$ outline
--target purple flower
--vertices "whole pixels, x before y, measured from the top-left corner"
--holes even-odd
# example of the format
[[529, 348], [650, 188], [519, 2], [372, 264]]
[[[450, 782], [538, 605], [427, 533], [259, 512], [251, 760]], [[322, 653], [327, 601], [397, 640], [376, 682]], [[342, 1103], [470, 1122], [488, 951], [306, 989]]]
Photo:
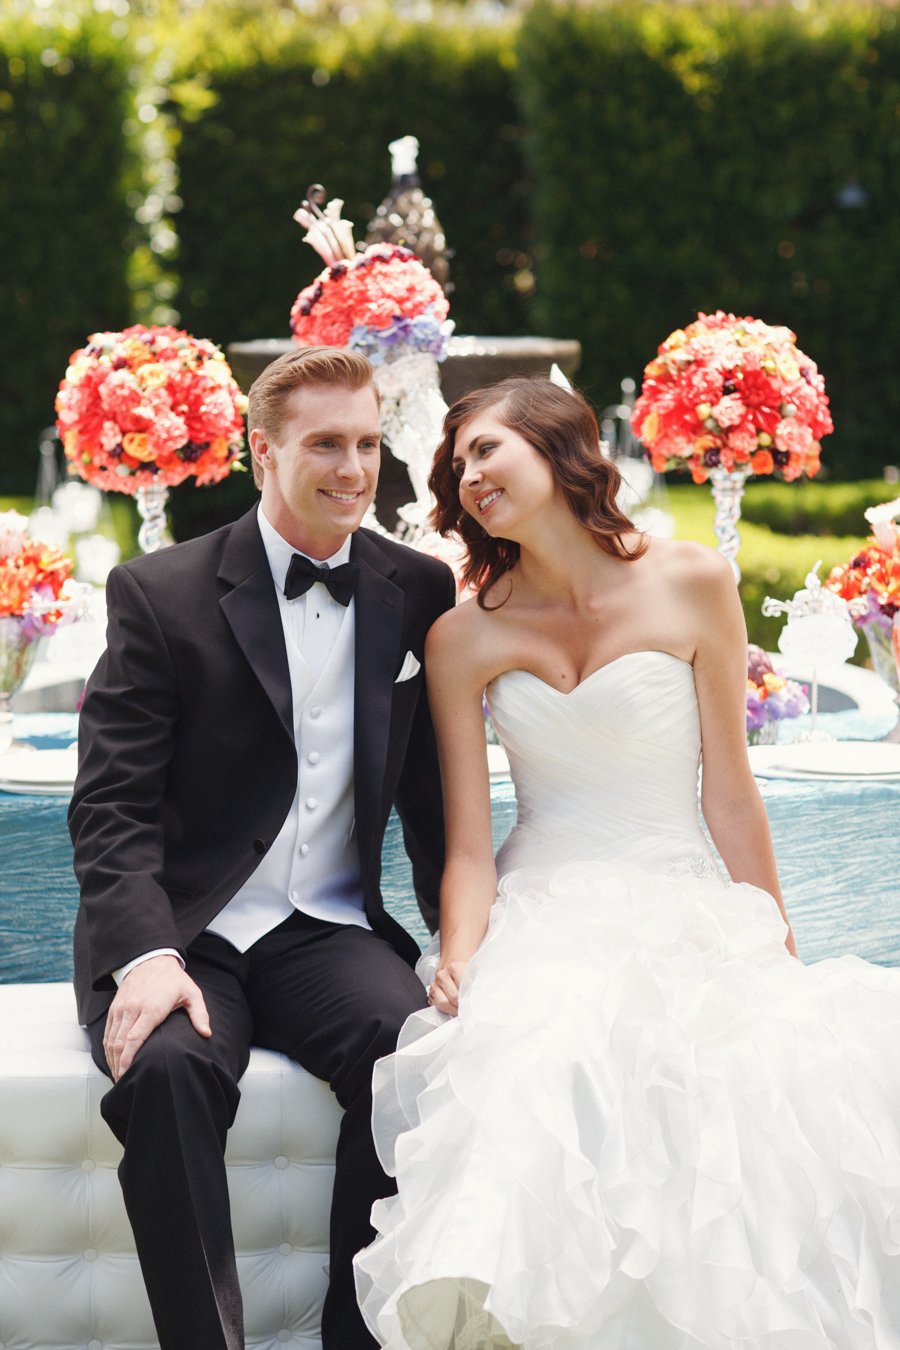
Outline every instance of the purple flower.
[[762, 678], [765, 673], [773, 673], [773, 666], [767, 653], [756, 644], [748, 644], [748, 677], [757, 685], [762, 685]]
[[748, 732], [757, 731], [769, 720], [766, 708], [767, 700], [762, 700], [756, 692], [748, 687], [747, 700], [747, 707], [746, 728]]

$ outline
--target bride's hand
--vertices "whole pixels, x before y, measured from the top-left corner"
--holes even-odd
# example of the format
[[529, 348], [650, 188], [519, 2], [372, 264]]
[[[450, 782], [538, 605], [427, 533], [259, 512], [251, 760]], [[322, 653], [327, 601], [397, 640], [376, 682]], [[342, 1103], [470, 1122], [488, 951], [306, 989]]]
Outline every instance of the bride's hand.
[[429, 990], [428, 999], [429, 1003], [443, 1013], [453, 1016], [458, 1016], [459, 989], [467, 963], [463, 961], [451, 961], [440, 967]]

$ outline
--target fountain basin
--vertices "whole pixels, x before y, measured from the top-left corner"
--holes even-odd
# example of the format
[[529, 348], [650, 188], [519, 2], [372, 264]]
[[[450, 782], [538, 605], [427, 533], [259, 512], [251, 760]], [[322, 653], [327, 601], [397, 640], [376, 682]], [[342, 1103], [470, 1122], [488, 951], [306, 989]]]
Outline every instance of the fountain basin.
[[[441, 390], [448, 405], [470, 391], [513, 376], [548, 376], [554, 362], [568, 376], [572, 376], [581, 364], [581, 344], [576, 341], [533, 336], [515, 337], [457, 336], [449, 340], [447, 357], [440, 367]], [[279, 357], [297, 349], [290, 338], [231, 343], [225, 350], [234, 375], [245, 394], [266, 366]]]

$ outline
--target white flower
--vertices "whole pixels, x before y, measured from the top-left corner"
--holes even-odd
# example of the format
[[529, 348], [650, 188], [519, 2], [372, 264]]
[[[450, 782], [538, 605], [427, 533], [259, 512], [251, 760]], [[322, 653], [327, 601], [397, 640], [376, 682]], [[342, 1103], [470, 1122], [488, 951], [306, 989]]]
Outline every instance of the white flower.
[[347, 261], [356, 258], [356, 250], [352, 233], [352, 223], [340, 218], [344, 202], [340, 199], [333, 199], [326, 205], [324, 213], [308, 209], [308, 202], [294, 213], [294, 219], [308, 231], [303, 240], [316, 249], [328, 266], [340, 261]]
[[28, 518], [14, 510], [0, 513], [0, 558], [7, 558], [19, 553], [23, 546], [28, 533]]
[[900, 497], [891, 502], [868, 508], [864, 513], [865, 517], [873, 527], [873, 532], [879, 545], [887, 551], [893, 550], [900, 540], [900, 532], [894, 522], [900, 514]]

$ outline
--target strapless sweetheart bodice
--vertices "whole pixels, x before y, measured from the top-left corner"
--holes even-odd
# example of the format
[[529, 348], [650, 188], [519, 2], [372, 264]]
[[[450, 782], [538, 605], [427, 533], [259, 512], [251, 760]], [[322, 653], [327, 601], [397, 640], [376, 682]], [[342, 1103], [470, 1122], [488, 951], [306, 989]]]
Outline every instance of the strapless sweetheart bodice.
[[510, 670], [497, 677], [486, 690], [493, 724], [508, 757], [518, 805], [518, 823], [497, 858], [501, 873], [529, 864], [581, 860], [634, 861], [650, 872], [668, 872], [685, 868], [708, 872], [713, 867], [711, 850], [699, 823], [697, 788], [700, 753], [700, 720], [692, 666], [667, 652], [647, 650], [629, 653], [596, 670], [569, 693], [562, 693], [524, 670]]

